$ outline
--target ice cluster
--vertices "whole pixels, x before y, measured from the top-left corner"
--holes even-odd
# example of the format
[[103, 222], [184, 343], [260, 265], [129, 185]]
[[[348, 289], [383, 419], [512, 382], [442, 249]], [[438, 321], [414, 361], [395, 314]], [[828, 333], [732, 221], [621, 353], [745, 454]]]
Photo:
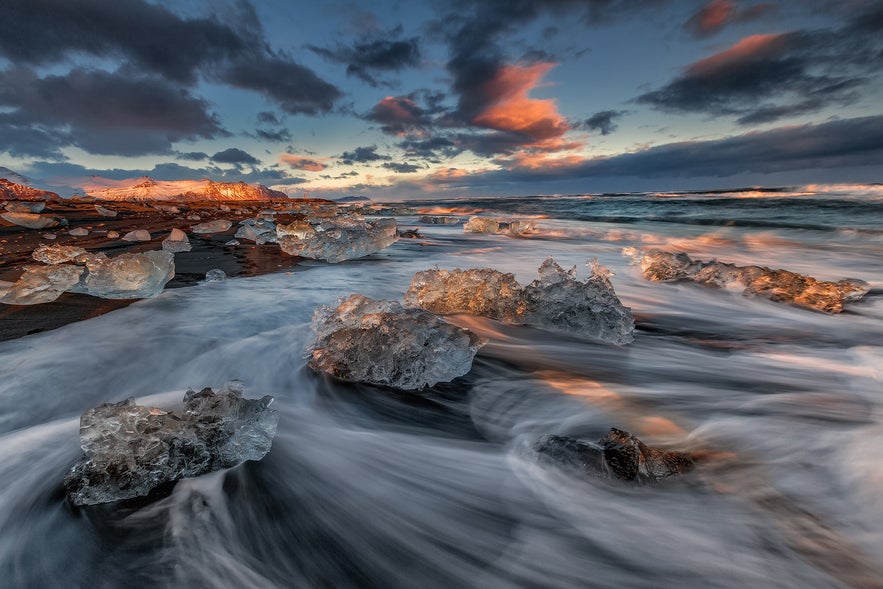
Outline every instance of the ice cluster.
[[317, 337], [310, 350], [309, 367], [344, 380], [382, 385], [408, 390], [414, 390], [452, 380], [469, 372], [476, 352], [485, 343], [470, 331], [450, 325], [434, 314], [417, 309], [406, 309], [395, 301], [375, 300], [356, 294], [340, 300], [336, 308], [322, 306], [315, 310], [312, 325]]
[[334, 263], [365, 256], [380, 251], [398, 240], [396, 220], [391, 218], [384, 218], [373, 221], [367, 221], [362, 218], [341, 216], [322, 220], [318, 223], [298, 222], [276, 228], [279, 246], [287, 254]]
[[65, 475], [64, 482], [70, 502], [76, 506], [91, 505], [145, 496], [160, 485], [234, 466], [248, 460], [261, 460], [270, 449], [278, 424], [278, 413], [269, 407], [273, 400], [269, 395], [259, 399], [244, 399], [240, 387], [232, 384], [215, 393], [209, 387], [197, 392], [189, 389], [185, 394], [183, 411], [179, 414], [155, 408], [136, 405], [132, 398], [118, 403], [107, 403], [83, 412], [80, 421], [80, 444], [85, 456]]
[[579, 439], [564, 436], [550, 435], [543, 436], [534, 444], [534, 450], [544, 457], [559, 465], [571, 467], [599, 476], [610, 476], [622, 480], [640, 482], [651, 482], [684, 474], [693, 468], [694, 462], [690, 454], [649, 447], [634, 435], [612, 427], [605, 437], [594, 443]]
[[432, 269], [416, 273], [404, 298], [405, 305], [441, 314], [464, 313], [483, 316], [508, 323], [523, 324], [570, 333], [577, 336], [593, 338], [619, 345], [627, 344], [633, 341], [634, 322], [631, 310], [623, 305], [616, 295], [609, 279], [611, 272], [592, 259], [592, 275], [584, 282], [577, 281], [576, 266], [566, 271], [551, 258], [547, 258], [538, 270], [539, 278], [523, 288], [512, 275], [491, 269], [447, 270]]
[[496, 219], [487, 217], [473, 216], [467, 222], [464, 226], [464, 232], [473, 233], [505, 234], [512, 235], [523, 235], [531, 233], [535, 230], [535, 223], [531, 221], [527, 221], [518, 219]]
[[31, 256], [46, 266], [32, 265], [24, 267], [25, 272], [0, 299], [0, 303], [20, 305], [40, 304], [53, 301], [66, 291], [88, 294], [96, 297], [116, 299], [128, 299], [152, 297], [162, 291], [165, 285], [174, 275], [174, 256], [168, 251], [152, 251], [141, 253], [125, 253], [110, 259], [105, 253], [89, 253], [77, 246], [39, 245]]
[[777, 302], [782, 302], [830, 313], [840, 313], [845, 303], [859, 301], [871, 288], [866, 281], [848, 278], [836, 282], [824, 281], [785, 270], [776, 270], [761, 266], [742, 266], [714, 261], [703, 262], [691, 259], [687, 254], [655, 250], [643, 251], [627, 248], [624, 253], [631, 256], [641, 268], [645, 278], [654, 281], [671, 281], [686, 280], [713, 287], [724, 287], [730, 284], [741, 284], [744, 288], [743, 295], [764, 297]]

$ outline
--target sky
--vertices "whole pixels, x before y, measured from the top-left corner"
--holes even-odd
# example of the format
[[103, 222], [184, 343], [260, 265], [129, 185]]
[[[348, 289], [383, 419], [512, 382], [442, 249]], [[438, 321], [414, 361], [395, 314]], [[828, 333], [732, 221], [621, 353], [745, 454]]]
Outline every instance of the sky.
[[74, 193], [92, 177], [259, 182], [295, 196], [335, 197], [357, 195], [383, 199], [715, 189], [754, 186], [883, 182], [883, 0], [413, 0], [407, 1], [171, 0], [4, 0], [0, 9], [0, 164], [62, 194]]

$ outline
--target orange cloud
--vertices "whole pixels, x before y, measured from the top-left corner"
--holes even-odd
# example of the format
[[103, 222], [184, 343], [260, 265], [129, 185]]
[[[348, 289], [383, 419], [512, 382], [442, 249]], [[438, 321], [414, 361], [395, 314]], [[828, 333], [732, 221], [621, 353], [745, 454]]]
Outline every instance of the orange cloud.
[[528, 96], [529, 92], [536, 87], [542, 78], [555, 64], [551, 63], [540, 63], [528, 66], [506, 66], [500, 69], [494, 78], [486, 82], [483, 89], [489, 100], [489, 105], [472, 120], [475, 125], [500, 131], [515, 132], [526, 135], [534, 146], [560, 137], [569, 129], [567, 121], [557, 110], [556, 101], [549, 99], [533, 99]]
[[735, 11], [733, 4], [727, 0], [713, 0], [697, 14], [698, 20], [697, 27], [700, 31], [707, 32], [717, 31], [722, 28], [733, 15]]
[[515, 154], [510, 158], [496, 162], [512, 170], [518, 169], [525, 170], [561, 170], [577, 166], [588, 161], [585, 157], [578, 155], [571, 155], [556, 157], [551, 157], [542, 153], [536, 153], [523, 152]]
[[700, 75], [717, 70], [728, 65], [741, 63], [759, 58], [770, 57], [779, 53], [786, 48], [786, 34], [760, 34], [746, 37], [741, 40], [731, 47], [723, 51], [693, 64], [688, 69], [688, 73], [695, 75]]
[[280, 157], [280, 161], [294, 169], [317, 172], [323, 170], [327, 167], [324, 163], [317, 159], [310, 158], [303, 156], [291, 154], [282, 154]]

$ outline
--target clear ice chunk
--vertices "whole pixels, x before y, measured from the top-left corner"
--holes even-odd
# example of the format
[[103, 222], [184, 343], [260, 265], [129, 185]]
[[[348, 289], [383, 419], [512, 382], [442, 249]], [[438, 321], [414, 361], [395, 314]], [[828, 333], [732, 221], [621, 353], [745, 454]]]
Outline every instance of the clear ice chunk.
[[37, 261], [52, 265], [81, 260], [88, 255], [85, 249], [74, 246], [50, 245], [39, 245], [32, 253], [32, 258]]
[[219, 269], [212, 269], [207, 271], [205, 277], [205, 282], [210, 283], [214, 282], [218, 282], [226, 280], [227, 276], [223, 270]]
[[415, 390], [452, 380], [469, 372], [474, 356], [484, 342], [470, 331], [450, 325], [432, 313], [417, 309], [406, 309], [395, 301], [374, 300], [355, 293], [347, 298], [342, 298], [336, 308], [325, 306], [315, 309], [312, 325], [317, 337], [310, 350], [309, 366], [314, 370], [326, 373], [343, 380], [383, 385], [406, 390]]
[[125, 253], [110, 259], [102, 254], [91, 255], [86, 259], [87, 272], [76, 286], [70, 290], [103, 298], [116, 299], [128, 299], [153, 297], [161, 292], [166, 284], [174, 275], [174, 257], [171, 252], [157, 250], [141, 253]]
[[171, 253], [186, 252], [191, 251], [191, 245], [187, 236], [186, 233], [179, 229], [173, 228], [167, 238], [162, 241], [162, 249]]
[[156, 486], [234, 466], [248, 460], [261, 460], [270, 449], [278, 424], [278, 413], [268, 407], [274, 399], [268, 395], [260, 399], [244, 399], [240, 387], [228, 385], [216, 394], [208, 387], [199, 392], [188, 390], [184, 397], [184, 408], [180, 414], [160, 409], [136, 405], [132, 398], [118, 403], [108, 403], [83, 412], [80, 421], [80, 444], [85, 456], [68, 472], [64, 480], [70, 502], [78, 506], [98, 504], [148, 495]]
[[95, 209], [98, 214], [104, 217], [116, 217], [118, 213], [116, 211], [109, 209], [95, 203]]
[[0, 215], [1, 218], [15, 225], [33, 229], [40, 229], [54, 227], [59, 225], [59, 221], [52, 217], [35, 213], [25, 212], [7, 212]]
[[0, 303], [18, 305], [29, 305], [47, 303], [55, 300], [64, 292], [71, 289], [78, 283], [83, 272], [83, 268], [78, 266], [65, 264], [43, 266], [33, 265], [23, 267], [25, 272], [8, 290], [0, 299]]
[[241, 227], [237, 231], [234, 236], [235, 238], [248, 240], [253, 242], [258, 245], [266, 243], [274, 243], [277, 241], [276, 236], [276, 225], [271, 221], [260, 217], [252, 219], [247, 219], [240, 222]]
[[518, 219], [495, 219], [487, 217], [473, 216], [467, 222], [464, 226], [464, 232], [469, 233], [505, 234], [512, 235], [523, 235], [531, 233], [535, 230], [535, 222]]
[[133, 242], [137, 241], [141, 242], [146, 241], [150, 241], [152, 238], [150, 234], [147, 230], [143, 229], [136, 229], [138, 230], [131, 231], [122, 236], [121, 240], [126, 241]]
[[416, 273], [404, 298], [405, 305], [441, 314], [465, 313], [484, 316], [508, 323], [523, 324], [570, 333], [577, 336], [598, 339], [619, 345], [627, 344], [633, 341], [634, 322], [631, 310], [623, 305], [616, 295], [609, 279], [611, 272], [592, 260], [592, 274], [584, 283], [577, 280], [575, 267], [566, 272], [551, 258], [547, 258], [538, 270], [539, 279], [523, 288], [512, 275], [489, 269], [451, 270], [428, 270]]
[[89, 235], [89, 230], [85, 229], [87, 228], [78, 227], [74, 228], [69, 231], [69, 235], [76, 236], [85, 236]]
[[340, 217], [333, 219], [326, 219], [314, 227], [313, 234], [304, 228], [298, 229], [304, 237], [300, 237], [287, 229], [285, 234], [277, 240], [281, 248], [287, 254], [334, 263], [365, 256], [384, 249], [398, 240], [397, 227], [395, 219], [387, 218], [369, 221], [359, 218]]
[[18, 201], [13, 201], [5, 204], [5, 209], [10, 212], [21, 213], [39, 213], [43, 211], [46, 203], [41, 201], [36, 202]]
[[534, 450], [540, 455], [559, 465], [573, 468], [599, 476], [609, 476], [626, 481], [645, 482], [652, 482], [680, 475], [690, 471], [694, 466], [694, 461], [688, 453], [671, 451], [650, 447], [632, 434], [612, 427], [605, 437], [594, 443], [579, 439], [564, 436], [548, 435], [542, 436], [534, 445]]
[[644, 278], [653, 281], [691, 281], [708, 286], [723, 287], [732, 284], [739, 284], [744, 287], [743, 294], [747, 296], [759, 296], [778, 302], [782, 302], [830, 313], [840, 313], [845, 303], [859, 301], [870, 289], [870, 284], [862, 280], [849, 278], [834, 282], [826, 281], [784, 270], [776, 270], [761, 266], [742, 266], [714, 261], [703, 262], [691, 259], [687, 254], [657, 250], [644, 251], [629, 249], [623, 251], [641, 267]]
[[232, 227], [232, 222], [225, 219], [219, 219], [198, 224], [191, 227], [191, 233], [204, 234], [217, 233], [226, 231]]

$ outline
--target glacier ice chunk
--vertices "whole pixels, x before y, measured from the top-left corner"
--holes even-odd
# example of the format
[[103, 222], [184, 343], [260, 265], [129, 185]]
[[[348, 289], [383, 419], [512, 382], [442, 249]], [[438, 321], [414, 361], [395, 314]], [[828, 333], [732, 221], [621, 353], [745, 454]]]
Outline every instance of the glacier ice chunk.
[[506, 234], [515, 236], [529, 234], [535, 230], [535, 222], [519, 219], [496, 219], [487, 217], [473, 216], [467, 222], [464, 226], [464, 232], [472, 233]]
[[43, 266], [33, 265], [23, 267], [25, 272], [9, 289], [0, 299], [0, 303], [19, 305], [29, 305], [47, 303], [55, 300], [64, 292], [75, 286], [78, 282], [83, 272], [83, 268], [78, 266], [65, 264]]
[[64, 263], [73, 261], [82, 260], [88, 255], [85, 249], [76, 246], [48, 245], [43, 244], [37, 247], [32, 253], [32, 258], [37, 261], [51, 265]]
[[732, 284], [739, 284], [744, 287], [743, 294], [747, 296], [759, 296], [778, 302], [782, 302], [830, 313], [842, 312], [844, 304], [861, 299], [870, 289], [870, 284], [862, 280], [850, 278], [837, 281], [821, 281], [815, 278], [784, 270], [776, 270], [757, 265], [743, 266], [715, 261], [704, 262], [692, 259], [685, 253], [656, 250], [645, 251], [628, 249], [623, 252], [630, 256], [641, 268], [644, 278], [653, 281], [691, 281], [708, 286], [723, 287]]
[[312, 324], [317, 337], [310, 350], [309, 366], [314, 370], [326, 373], [344, 380], [382, 385], [408, 390], [414, 390], [452, 380], [469, 372], [474, 356], [484, 342], [470, 331], [450, 325], [432, 313], [417, 309], [406, 309], [395, 301], [374, 300], [358, 294], [354, 294], [340, 300], [336, 308], [323, 306], [315, 309]]
[[21, 213], [39, 213], [43, 211], [46, 203], [41, 201], [32, 202], [24, 201], [13, 201], [5, 203], [5, 209], [10, 212]]
[[60, 224], [58, 220], [49, 216], [36, 213], [22, 212], [7, 212], [0, 215], [0, 217], [13, 224], [27, 228], [34, 229], [39, 229], [55, 227]]
[[110, 299], [128, 299], [153, 297], [161, 292], [166, 284], [174, 275], [174, 255], [166, 251], [157, 250], [140, 253], [125, 253], [110, 259], [103, 255], [91, 255], [86, 261], [87, 272], [72, 291]]
[[584, 282], [577, 280], [575, 267], [566, 272], [551, 258], [547, 258], [538, 270], [539, 278], [524, 288], [510, 275], [492, 269], [448, 270], [433, 269], [416, 273], [404, 298], [405, 305], [443, 314], [465, 313], [484, 316], [508, 323], [523, 324], [570, 333], [578, 336], [598, 339], [619, 345], [633, 342], [634, 321], [631, 310], [623, 305], [616, 295], [609, 279], [611, 272], [593, 260], [591, 276]]
[[98, 214], [104, 217], [116, 217], [119, 212], [104, 207], [98, 204], [95, 204], [95, 209]]
[[69, 231], [69, 235], [76, 236], [85, 236], [89, 235], [89, 231], [85, 228], [81, 227], [76, 227], [78, 228], [74, 228]]
[[152, 238], [150, 234], [147, 230], [143, 229], [136, 229], [138, 230], [131, 231], [122, 236], [121, 240], [126, 241], [134, 242], [137, 241], [150, 241]]
[[398, 240], [396, 219], [386, 218], [370, 221], [358, 218], [339, 217], [334, 219], [325, 219], [315, 227], [311, 226], [312, 233], [301, 225], [296, 229], [292, 229], [290, 225], [283, 230], [284, 234], [277, 240], [281, 248], [287, 254], [335, 263], [372, 254], [385, 248]]
[[240, 387], [228, 385], [216, 393], [207, 387], [198, 392], [189, 389], [185, 394], [183, 411], [178, 413], [137, 405], [131, 398], [119, 403], [107, 403], [83, 412], [80, 421], [80, 444], [85, 456], [66, 474], [64, 481], [70, 502], [78, 506], [97, 504], [144, 496], [159, 485], [235, 466], [247, 460], [261, 460], [269, 451], [278, 425], [278, 413], [269, 407], [273, 400], [269, 395], [259, 399], [244, 399]]
[[232, 227], [232, 222], [225, 219], [219, 219], [198, 224], [191, 227], [191, 233], [204, 234], [217, 233], [226, 231]]
[[223, 270], [219, 269], [212, 269], [207, 271], [205, 277], [205, 282], [209, 283], [216, 282], [220, 282], [226, 280], [227, 276]]
[[233, 237], [240, 239], [245, 239], [253, 242], [258, 245], [266, 243], [274, 243], [277, 241], [276, 236], [276, 225], [272, 221], [259, 217], [252, 219], [247, 219], [240, 222], [240, 227]]
[[185, 232], [177, 228], [173, 228], [167, 238], [162, 241], [162, 249], [171, 253], [186, 252], [191, 251], [191, 245]]

